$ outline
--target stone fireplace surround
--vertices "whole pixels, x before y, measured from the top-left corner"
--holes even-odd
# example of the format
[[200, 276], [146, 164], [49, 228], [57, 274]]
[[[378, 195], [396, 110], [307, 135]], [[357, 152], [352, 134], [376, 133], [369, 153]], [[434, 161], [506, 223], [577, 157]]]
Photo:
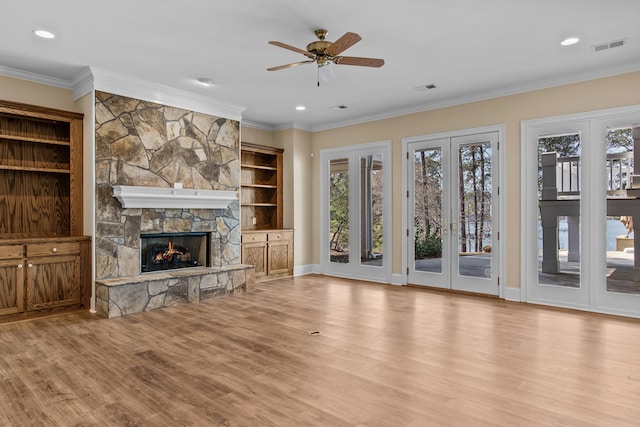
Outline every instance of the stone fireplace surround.
[[[201, 205], [169, 204], [165, 207], [124, 206], [114, 195], [117, 187], [137, 187], [165, 189], [168, 194], [221, 192], [237, 192], [239, 188], [240, 166], [239, 122], [173, 107], [97, 91], [95, 121], [96, 157], [95, 207], [96, 223], [96, 311], [108, 317], [115, 317], [181, 303], [195, 302], [211, 297], [250, 291], [255, 280], [253, 267], [240, 264], [240, 211], [237, 196], [224, 205], [209, 209]], [[177, 232], [211, 232], [210, 267], [195, 267], [184, 270], [168, 271], [140, 274], [140, 234]]]

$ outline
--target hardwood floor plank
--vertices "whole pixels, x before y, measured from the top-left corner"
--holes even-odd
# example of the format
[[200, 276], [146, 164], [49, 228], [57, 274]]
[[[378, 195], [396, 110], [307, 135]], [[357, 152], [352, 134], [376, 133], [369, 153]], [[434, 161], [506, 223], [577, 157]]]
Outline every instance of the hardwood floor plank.
[[108, 320], [84, 312], [0, 326], [0, 425], [85, 426], [321, 426], [571, 426], [640, 425], [640, 358], [640, 320], [506, 302], [500, 300], [412, 288], [403, 288], [314, 275], [260, 282], [255, 293], [209, 300]]

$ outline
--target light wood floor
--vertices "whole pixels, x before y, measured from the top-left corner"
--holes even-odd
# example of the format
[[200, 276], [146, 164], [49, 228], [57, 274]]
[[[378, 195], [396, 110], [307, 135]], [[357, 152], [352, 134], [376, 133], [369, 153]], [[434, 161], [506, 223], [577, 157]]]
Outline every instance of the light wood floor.
[[227, 297], [108, 320], [82, 313], [0, 326], [0, 425], [5, 426], [183, 426], [487, 426], [640, 426], [640, 321], [636, 320], [507, 302], [495, 299], [351, 281], [320, 276], [307, 276], [259, 283], [255, 294]]

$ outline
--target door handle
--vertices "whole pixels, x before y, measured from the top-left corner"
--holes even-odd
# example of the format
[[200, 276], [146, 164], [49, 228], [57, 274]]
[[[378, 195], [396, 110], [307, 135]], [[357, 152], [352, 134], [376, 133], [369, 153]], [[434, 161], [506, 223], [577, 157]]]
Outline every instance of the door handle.
[[442, 234], [447, 236], [449, 227], [448, 221], [447, 219], [443, 219]]
[[451, 222], [451, 232], [453, 233], [457, 233], [457, 223], [455, 220]]

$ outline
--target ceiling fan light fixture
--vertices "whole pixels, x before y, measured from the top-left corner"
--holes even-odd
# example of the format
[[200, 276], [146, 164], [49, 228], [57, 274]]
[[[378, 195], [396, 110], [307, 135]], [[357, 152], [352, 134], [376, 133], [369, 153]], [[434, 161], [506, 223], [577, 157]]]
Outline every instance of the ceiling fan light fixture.
[[335, 71], [332, 66], [331, 63], [326, 63], [325, 65], [319, 66], [319, 73], [322, 80], [326, 82], [332, 79], [335, 79], [336, 77]]

